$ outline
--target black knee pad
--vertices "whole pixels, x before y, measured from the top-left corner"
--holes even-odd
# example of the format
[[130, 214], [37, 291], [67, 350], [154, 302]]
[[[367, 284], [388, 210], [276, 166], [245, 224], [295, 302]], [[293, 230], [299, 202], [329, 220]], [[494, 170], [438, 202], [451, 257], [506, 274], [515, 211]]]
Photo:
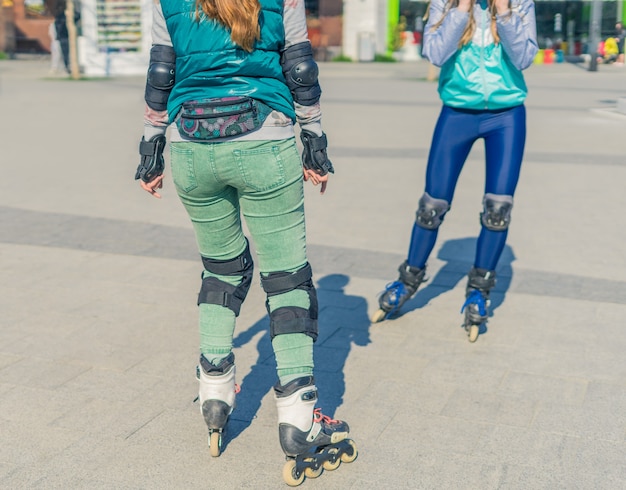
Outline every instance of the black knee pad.
[[[261, 276], [261, 284], [268, 297], [266, 305], [270, 319], [270, 335], [272, 340], [276, 335], [295, 333], [304, 333], [309, 336], [315, 341], [318, 335], [318, 304], [316, 291], [312, 281], [312, 270], [308, 262], [304, 267], [294, 273], [284, 272], [277, 272], [271, 273], [265, 277]], [[297, 289], [303, 290], [308, 293], [310, 305], [308, 309], [294, 306], [282, 307], [270, 312], [269, 297], [283, 294]]]
[[418, 208], [416, 215], [416, 224], [421, 227], [430, 230], [436, 230], [441, 224], [445, 215], [450, 208], [450, 204], [446, 200], [434, 198], [425, 192], [419, 201]]
[[241, 306], [247, 295], [249, 290], [253, 275], [253, 263], [248, 244], [245, 250], [238, 256], [233, 259], [222, 261], [202, 257], [202, 261], [206, 270], [214, 274], [226, 276], [242, 276], [242, 281], [238, 286], [234, 286], [213, 276], [203, 278], [200, 292], [198, 298], [198, 305], [203, 304], [216, 304], [228, 308], [235, 313], [235, 317], [239, 315]]
[[509, 195], [501, 195], [486, 193], [483, 199], [483, 205], [484, 209], [480, 216], [481, 218], [481, 224], [486, 228], [492, 231], [503, 231], [507, 229], [510, 223], [511, 216], [511, 212], [513, 205], [513, 197]]
[[270, 334], [272, 341], [277, 335], [297, 333], [303, 333], [311, 337], [315, 341], [318, 335], [318, 330], [317, 319], [312, 318], [311, 311], [303, 308], [292, 306], [288, 306], [279, 308], [269, 313], [270, 319]]

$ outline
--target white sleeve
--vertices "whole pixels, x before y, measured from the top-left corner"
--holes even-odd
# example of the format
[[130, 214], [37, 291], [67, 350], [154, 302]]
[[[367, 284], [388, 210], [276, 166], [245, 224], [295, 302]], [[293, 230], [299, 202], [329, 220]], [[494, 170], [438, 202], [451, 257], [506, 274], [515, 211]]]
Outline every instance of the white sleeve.
[[306, 14], [304, 0], [284, 0], [283, 20], [285, 35], [285, 46], [286, 48], [292, 45], [308, 41], [308, 32], [306, 22]]
[[155, 1], [153, 4], [153, 20], [151, 34], [152, 32], [152, 44], [166, 45], [171, 47], [172, 43], [166, 24], [163, 12], [160, 3]]

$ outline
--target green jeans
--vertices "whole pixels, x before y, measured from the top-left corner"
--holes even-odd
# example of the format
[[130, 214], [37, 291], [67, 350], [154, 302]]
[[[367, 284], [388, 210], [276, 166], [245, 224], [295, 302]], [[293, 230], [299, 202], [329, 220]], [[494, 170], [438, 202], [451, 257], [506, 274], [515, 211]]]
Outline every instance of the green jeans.
[[[180, 198], [193, 224], [200, 255], [217, 260], [228, 260], [239, 256], [245, 249], [247, 244], [242, 225], [242, 214], [256, 251], [260, 273], [266, 275], [272, 272], [294, 272], [307, 264], [302, 165], [294, 138], [277, 141], [234, 141], [210, 144], [187, 142], [171, 143], [171, 164], [173, 180]], [[220, 305], [200, 304], [200, 351], [212, 362], [217, 362], [231, 352], [235, 325], [235, 313]], [[282, 384], [300, 376], [312, 374], [313, 366], [312, 339], [303, 333], [277, 335], [272, 342], [276, 358], [279, 378]], [[295, 306], [308, 309], [310, 304], [307, 291], [298, 289], [268, 298], [270, 312], [280, 307]], [[205, 270], [204, 277], [211, 275], [236, 286], [241, 282], [241, 277], [217, 276]]]

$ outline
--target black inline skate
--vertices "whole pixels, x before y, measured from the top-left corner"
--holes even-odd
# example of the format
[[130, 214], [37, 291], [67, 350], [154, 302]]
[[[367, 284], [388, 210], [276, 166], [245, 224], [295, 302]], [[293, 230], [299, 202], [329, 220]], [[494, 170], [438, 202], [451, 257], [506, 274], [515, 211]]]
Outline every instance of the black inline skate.
[[220, 456], [222, 448], [222, 434], [235, 405], [235, 396], [238, 391], [238, 387], [235, 383], [235, 374], [234, 355], [232, 352], [216, 366], [207, 360], [204, 355], [200, 355], [200, 362], [197, 368], [197, 377], [199, 381], [199, 397], [201, 411], [208, 428], [208, 442], [211, 456], [216, 457]]
[[486, 322], [489, 315], [489, 308], [490, 304], [489, 295], [491, 289], [495, 286], [496, 280], [496, 273], [485, 269], [481, 269], [473, 267], [468, 274], [468, 281], [466, 289], [466, 299], [461, 309], [461, 313], [465, 312], [464, 326], [470, 342], [476, 342], [480, 331], [480, 326]]
[[421, 284], [426, 281], [425, 275], [426, 271], [425, 267], [422, 269], [410, 266], [405, 260], [398, 269], [399, 273], [399, 279], [388, 284], [385, 289], [379, 296], [379, 309], [373, 314], [371, 319], [372, 323], [377, 323], [399, 312], [401, 306], [414, 295]]
[[324, 470], [333, 471], [342, 463], [350, 463], [357, 458], [356, 444], [348, 437], [349, 427], [346, 422], [332, 419], [322, 414], [320, 409], [313, 409], [317, 399], [317, 391], [312, 375], [292, 380], [284, 386], [277, 384], [274, 388], [278, 415], [280, 444], [287, 458], [283, 471], [284, 481], [290, 486], [299, 486], [306, 478], [317, 478]]

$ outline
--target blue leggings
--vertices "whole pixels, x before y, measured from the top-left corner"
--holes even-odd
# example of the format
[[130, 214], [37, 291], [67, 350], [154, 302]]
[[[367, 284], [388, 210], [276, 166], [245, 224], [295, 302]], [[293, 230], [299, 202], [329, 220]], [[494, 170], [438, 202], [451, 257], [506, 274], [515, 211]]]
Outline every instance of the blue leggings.
[[[431, 196], [451, 203], [460, 173], [475, 141], [480, 138], [484, 138], [486, 158], [486, 172], [485, 193], [513, 196], [519, 178], [526, 136], [526, 108], [522, 105], [510, 109], [491, 111], [458, 110], [444, 105], [435, 128], [428, 160], [425, 191]], [[474, 266], [481, 269], [494, 270], [506, 243], [507, 231], [492, 231], [482, 226], [477, 245]], [[423, 268], [436, 242], [438, 230], [425, 229], [414, 223], [408, 257], [408, 262], [411, 266]]]

